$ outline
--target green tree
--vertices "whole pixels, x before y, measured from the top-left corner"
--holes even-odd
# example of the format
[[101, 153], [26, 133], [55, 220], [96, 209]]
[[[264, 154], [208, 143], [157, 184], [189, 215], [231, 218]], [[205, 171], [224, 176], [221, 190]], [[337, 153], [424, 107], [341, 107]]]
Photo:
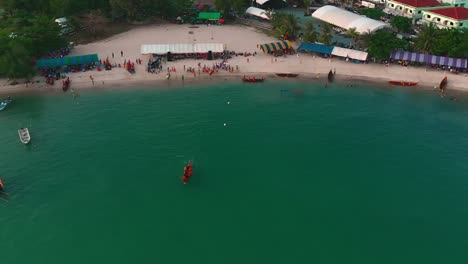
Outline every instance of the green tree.
[[440, 34], [440, 30], [435, 27], [431, 22], [429, 25], [424, 26], [422, 30], [418, 35], [415, 40], [415, 46], [416, 50], [424, 53], [428, 53], [433, 54], [435, 44]]
[[317, 39], [318, 35], [315, 29], [313, 21], [309, 21], [306, 23], [304, 37], [304, 41], [309, 42], [315, 42]]
[[409, 33], [411, 28], [412, 22], [413, 21], [409, 18], [404, 17], [400, 16], [394, 16], [391, 21], [391, 25], [400, 32], [407, 33]]
[[30, 45], [23, 45], [19, 39], [13, 39], [9, 41], [8, 47], [6, 52], [0, 55], [0, 75], [6, 76], [12, 79], [23, 78], [29, 78], [33, 76], [35, 72], [33, 62], [27, 47], [25, 47]]
[[368, 53], [373, 57], [379, 60], [388, 59], [391, 52], [397, 49], [401, 49], [408, 45], [406, 41], [399, 39], [392, 33], [385, 30], [386, 29], [382, 29], [377, 31], [370, 35], [368, 41], [367, 39], [368, 45]]
[[309, 16], [310, 14], [310, 10], [309, 6], [310, 7], [312, 3], [312, 0], [303, 0], [303, 3], [306, 9], [306, 15]]
[[332, 33], [332, 29], [331, 25], [326, 23], [322, 27], [322, 31], [320, 36], [319, 37], [319, 42], [324, 43], [322, 44], [330, 45], [333, 37]]
[[432, 49], [433, 54], [437, 55], [455, 57], [468, 57], [468, 33], [458, 29], [438, 29], [438, 37], [435, 41], [433, 51]]
[[350, 47], [351, 46], [353, 46], [357, 44], [360, 36], [359, 32], [356, 31], [356, 28], [351, 28], [346, 31], [346, 35], [348, 35], [351, 39]]
[[276, 13], [274, 13], [272, 17], [271, 21], [273, 28], [273, 33], [277, 36], [283, 36], [287, 34], [288, 35], [290, 39], [294, 40], [296, 38], [299, 31], [301, 27], [300, 27], [298, 19], [294, 14]]
[[383, 11], [379, 9], [369, 8], [364, 8], [359, 11], [359, 13], [366, 16], [367, 17], [378, 20], [383, 16], [384, 16], [384, 12]]

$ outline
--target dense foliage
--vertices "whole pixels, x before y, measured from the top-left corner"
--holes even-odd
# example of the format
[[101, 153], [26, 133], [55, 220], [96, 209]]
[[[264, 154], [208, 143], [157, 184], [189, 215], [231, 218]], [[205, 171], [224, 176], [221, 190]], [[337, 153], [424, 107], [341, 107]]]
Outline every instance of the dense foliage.
[[380, 60], [388, 59], [391, 52], [398, 49], [403, 49], [407, 46], [407, 42], [403, 40], [396, 38], [393, 33], [385, 30], [386, 29], [381, 29], [372, 34], [367, 35], [366, 41], [368, 48], [368, 53], [373, 57]]
[[314, 42], [317, 40], [318, 36], [317, 31], [316, 33], [315, 27], [313, 21], [308, 21], [305, 27], [304, 32], [303, 40], [307, 42]]
[[0, 23], [0, 75], [12, 78], [28, 77], [32, 76], [34, 72], [33, 63], [34, 58], [44, 54], [51, 50], [58, 49], [66, 45], [66, 40], [59, 35], [61, 28], [49, 18], [45, 16], [25, 16], [12, 17]]
[[409, 33], [412, 25], [412, 21], [410, 18], [399, 16], [394, 16], [391, 21], [391, 25], [400, 32], [405, 33]]
[[272, 18], [271, 22], [273, 27], [273, 32], [276, 36], [277, 37], [281, 37], [287, 35], [288, 35], [291, 40], [297, 39], [296, 38], [301, 28], [298, 18], [293, 14], [279, 13], [278, 13], [271, 14], [266, 14], [273, 17]]
[[468, 57], [468, 31], [463, 31], [455, 29], [439, 29], [431, 24], [424, 27], [415, 40], [415, 50], [420, 52], [432, 54], [439, 55], [454, 57]]
[[384, 12], [382, 10], [373, 8], [364, 8], [359, 11], [360, 14], [365, 15], [365, 16], [373, 19], [380, 20], [380, 18], [384, 16]]

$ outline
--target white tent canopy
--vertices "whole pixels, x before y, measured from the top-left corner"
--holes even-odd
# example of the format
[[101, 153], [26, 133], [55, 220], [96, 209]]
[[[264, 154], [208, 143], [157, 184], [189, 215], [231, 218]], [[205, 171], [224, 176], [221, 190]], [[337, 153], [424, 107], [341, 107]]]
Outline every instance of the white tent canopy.
[[337, 47], [335, 46], [333, 49], [331, 54], [336, 56], [343, 57], [348, 57], [348, 58], [357, 60], [364, 61], [367, 59], [368, 53], [366, 52], [355, 50], [345, 48]]
[[[271, 1], [269, 0], [256, 0], [256, 3], [262, 5], [265, 3]], [[283, 2], [288, 2], [285, 0], [283, 0]]]
[[355, 28], [358, 33], [374, 32], [375, 31], [385, 27], [392, 27], [388, 24], [377, 20], [372, 19], [338, 8], [334, 6], [326, 5], [316, 10], [312, 15], [313, 17], [333, 25], [343, 28], [347, 30], [351, 28]]
[[270, 20], [270, 19], [266, 14], [268, 11], [258, 8], [254, 7], [249, 7], [246, 11], [246, 13], [251, 15], [259, 17], [265, 19]]
[[207, 53], [210, 51], [214, 53], [222, 53], [224, 50], [224, 45], [220, 43], [198, 43], [196, 44], [149, 44], [141, 45], [141, 54], [154, 54], [163, 55], [169, 52], [173, 54], [179, 54], [200, 53]]

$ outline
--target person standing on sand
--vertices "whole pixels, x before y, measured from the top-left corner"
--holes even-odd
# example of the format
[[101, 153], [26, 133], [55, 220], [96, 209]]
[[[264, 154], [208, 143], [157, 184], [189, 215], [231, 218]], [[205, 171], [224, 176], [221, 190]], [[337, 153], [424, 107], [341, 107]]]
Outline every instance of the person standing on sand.
[[123, 51], [121, 51], [121, 57], [123, 57]]
[[114, 52], [112, 52], [112, 58], [114, 58]]
[[94, 79], [91, 75], [89, 76], [92, 82], [92, 85], [94, 85]]

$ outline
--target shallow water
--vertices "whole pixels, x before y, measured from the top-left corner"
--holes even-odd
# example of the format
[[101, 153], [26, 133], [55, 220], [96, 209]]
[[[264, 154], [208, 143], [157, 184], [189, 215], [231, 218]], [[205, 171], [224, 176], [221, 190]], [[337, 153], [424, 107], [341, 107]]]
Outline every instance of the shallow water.
[[[465, 263], [468, 259], [468, 208], [467, 154], [468, 102], [441, 100], [436, 94], [415, 92], [402, 89], [375, 89], [371, 87], [322, 87], [302, 84], [267, 83], [256, 85], [222, 83], [206, 87], [86, 92], [75, 102], [70, 94], [14, 98], [13, 104], [0, 113], [0, 174], [10, 195], [1, 197], [10, 201], [0, 203], [0, 248], [2, 264], [43, 263], [340, 263]], [[183, 166], [188, 159], [194, 160], [194, 176], [188, 185], [181, 185]], [[33, 139], [28, 147], [18, 141], [17, 128], [28, 126]], [[303, 93], [292, 93], [299, 88]]]

